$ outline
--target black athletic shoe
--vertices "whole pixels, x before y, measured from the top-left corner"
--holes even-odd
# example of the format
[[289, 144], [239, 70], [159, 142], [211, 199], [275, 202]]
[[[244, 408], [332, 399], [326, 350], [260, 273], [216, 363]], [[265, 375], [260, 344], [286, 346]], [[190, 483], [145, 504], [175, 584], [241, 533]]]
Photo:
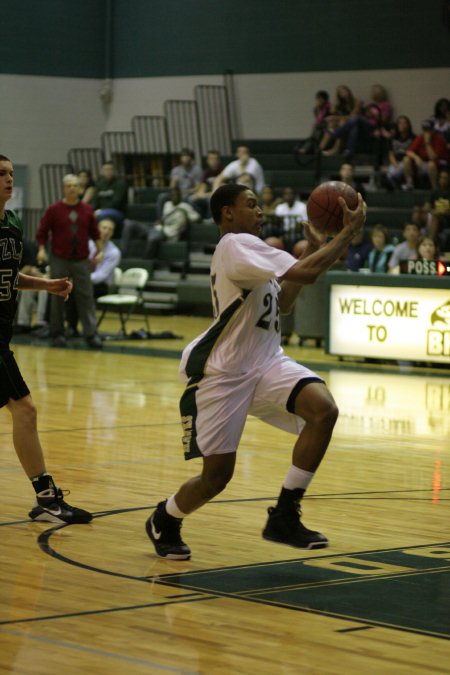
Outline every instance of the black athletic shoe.
[[186, 560], [190, 559], [191, 553], [190, 548], [182, 541], [181, 536], [182, 519], [178, 519], [168, 514], [165, 509], [166, 500], [158, 504], [156, 509], [146, 522], [146, 531], [155, 548], [156, 553], [160, 557], [175, 560]]
[[300, 519], [300, 509], [298, 504], [294, 503], [291, 510], [283, 510], [278, 507], [269, 507], [268, 511], [269, 517], [262, 533], [264, 539], [298, 548], [309, 549], [323, 548], [328, 546], [329, 542], [325, 536], [318, 532], [307, 529], [302, 523]]
[[34, 521], [40, 521], [57, 523], [76, 524], [87, 523], [92, 520], [92, 514], [82, 509], [70, 505], [65, 502], [63, 497], [63, 493], [60, 488], [56, 488], [56, 494], [54, 488], [49, 489], [36, 495], [36, 504], [29, 513], [29, 517]]

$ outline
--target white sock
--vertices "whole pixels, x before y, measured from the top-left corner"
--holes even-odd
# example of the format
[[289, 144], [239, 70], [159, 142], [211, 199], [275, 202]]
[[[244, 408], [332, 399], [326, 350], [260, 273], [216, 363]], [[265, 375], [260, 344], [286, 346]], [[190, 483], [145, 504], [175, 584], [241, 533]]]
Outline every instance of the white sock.
[[284, 488], [291, 490], [298, 488], [306, 489], [309, 485], [314, 476], [314, 473], [301, 469], [291, 464], [283, 484]]
[[188, 514], [182, 512], [178, 507], [175, 500], [175, 495], [171, 495], [168, 499], [165, 506], [167, 513], [172, 516], [179, 519], [185, 518]]

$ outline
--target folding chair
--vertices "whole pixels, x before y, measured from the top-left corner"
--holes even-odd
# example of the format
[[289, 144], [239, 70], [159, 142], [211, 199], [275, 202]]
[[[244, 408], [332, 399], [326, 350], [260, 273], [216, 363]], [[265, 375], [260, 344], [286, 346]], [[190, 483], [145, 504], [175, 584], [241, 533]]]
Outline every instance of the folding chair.
[[121, 325], [121, 330], [118, 336], [127, 337], [126, 325], [129, 318], [138, 309], [143, 310], [144, 318], [147, 331], [149, 332], [148, 318], [143, 303], [143, 291], [147, 283], [149, 275], [148, 270], [141, 268], [131, 268], [120, 274], [115, 275], [115, 281], [117, 285], [117, 293], [110, 294], [97, 298], [97, 305], [101, 312], [100, 318], [98, 319], [97, 328], [99, 327], [105, 316], [108, 311], [115, 310], [118, 312]]

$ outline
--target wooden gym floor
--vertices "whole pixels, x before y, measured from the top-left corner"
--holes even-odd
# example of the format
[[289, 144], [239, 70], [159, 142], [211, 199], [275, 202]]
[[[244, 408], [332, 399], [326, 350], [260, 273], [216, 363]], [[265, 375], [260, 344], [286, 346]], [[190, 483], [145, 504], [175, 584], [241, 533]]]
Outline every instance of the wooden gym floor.
[[446, 370], [343, 363], [315, 349], [287, 347], [289, 355], [312, 366], [325, 378], [340, 407], [340, 416], [330, 448], [304, 502], [304, 522], [330, 536], [330, 548], [312, 552], [275, 545], [260, 538], [267, 507], [273, 504], [289, 464], [293, 438], [250, 417], [243, 437], [234, 479], [223, 495], [187, 519], [182, 531], [193, 552], [192, 561], [178, 562], [157, 559], [143, 529], [151, 509], [198, 469], [198, 462], [182, 460], [177, 356], [185, 343], [209, 323], [207, 319], [154, 317], [152, 330], [173, 330], [181, 339], [108, 342], [102, 352], [85, 351], [81, 342], [76, 349], [58, 350], [16, 339], [15, 354], [38, 407], [40, 432], [49, 468], [62, 487], [72, 490], [68, 501], [96, 512], [90, 525], [61, 527], [27, 521], [33, 493], [13, 451], [8, 411], [0, 411], [0, 672], [24, 675], [62, 671], [67, 674], [172, 673], [211, 675], [372, 674], [450, 673], [450, 378]]

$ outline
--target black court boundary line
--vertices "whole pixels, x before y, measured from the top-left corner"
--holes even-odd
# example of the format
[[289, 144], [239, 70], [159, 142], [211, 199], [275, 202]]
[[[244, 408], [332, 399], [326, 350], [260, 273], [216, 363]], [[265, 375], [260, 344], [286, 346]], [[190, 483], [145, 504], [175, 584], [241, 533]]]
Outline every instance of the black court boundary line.
[[[217, 598], [211, 594], [206, 595], [198, 591], [195, 593], [191, 593], [184, 596], [181, 594], [170, 596], [176, 599], [152, 603], [147, 603], [128, 606], [118, 607], [96, 610], [92, 610], [52, 615], [41, 616], [30, 618], [5, 621], [0, 621], [0, 627], [3, 626], [19, 624], [26, 624], [45, 621], [94, 615], [101, 615], [111, 613], [131, 611], [133, 610], [158, 607], [177, 604], [182, 604], [215, 599]], [[190, 597], [195, 595], [200, 597]]]
[[[200, 570], [189, 572], [170, 573], [153, 577], [138, 577], [110, 571], [81, 563], [56, 552], [49, 544], [49, 540], [54, 532], [68, 526], [64, 524], [48, 529], [38, 537], [38, 544], [43, 552], [59, 560], [83, 569], [113, 576], [146, 583], [154, 583], [179, 589], [189, 590], [194, 593], [206, 593], [210, 598], [225, 597], [264, 605], [276, 606], [281, 608], [347, 620], [369, 626], [387, 628], [403, 632], [429, 636], [450, 641], [450, 636], [419, 629], [364, 619], [325, 610], [321, 610], [264, 599], [217, 591], [213, 591], [175, 582], [173, 578], [181, 575], [190, 576], [216, 571], [227, 571], [233, 569], [246, 569], [259, 566], [278, 565], [285, 563], [321, 558], [335, 558], [340, 556], [331, 554], [300, 559], [288, 559], [284, 561], [257, 563], [227, 567], [211, 568], [207, 570]], [[412, 549], [428, 548], [432, 546], [448, 546], [450, 542], [439, 543], [383, 549], [379, 549], [341, 554], [341, 556], [356, 555]], [[104, 513], [103, 516], [115, 514]]]
[[[334, 369], [340, 369], [351, 372], [381, 372], [394, 375], [437, 377], [448, 376], [448, 370], [450, 366], [444, 363], [436, 362], [435, 366], [426, 369], [420, 366], [415, 366], [409, 361], [392, 360], [392, 363], [380, 363], [372, 364], [356, 361], [339, 360], [331, 362], [324, 362], [305, 359], [300, 361], [293, 359], [313, 370], [321, 370], [327, 372]], [[95, 352], [108, 354], [115, 353], [128, 355], [154, 357], [174, 359], [181, 359], [182, 350], [145, 347], [140, 348], [127, 345], [114, 345], [105, 340], [103, 350]], [[48, 341], [28, 339], [21, 336], [14, 336], [12, 345], [45, 347], [53, 349]], [[68, 342], [66, 350], [87, 351], [92, 353], [92, 349], [83, 343], [76, 344]]]
[[[434, 494], [432, 488], [420, 489], [390, 490], [382, 491], [355, 492], [345, 493], [334, 493], [312, 494], [306, 495], [304, 499], [343, 499], [371, 499], [370, 495], [390, 495], [422, 492]], [[265, 501], [276, 501], [277, 497], [272, 496], [268, 497], [257, 497], [215, 500], [208, 502], [208, 505]], [[93, 515], [94, 519], [111, 515], [135, 511], [147, 510], [156, 508], [156, 504], [140, 507], [133, 507], [95, 512]], [[386, 499], [410, 501], [428, 501], [428, 498], [421, 498], [411, 497], [404, 499], [401, 497], [373, 497], [373, 499]], [[28, 519], [22, 519], [15, 521], [0, 522], [0, 527], [5, 526], [10, 526], [35, 522]], [[439, 492], [449, 492], [450, 488], [440, 488]], [[450, 497], [446, 498], [439, 497], [439, 501], [449, 501]]]

